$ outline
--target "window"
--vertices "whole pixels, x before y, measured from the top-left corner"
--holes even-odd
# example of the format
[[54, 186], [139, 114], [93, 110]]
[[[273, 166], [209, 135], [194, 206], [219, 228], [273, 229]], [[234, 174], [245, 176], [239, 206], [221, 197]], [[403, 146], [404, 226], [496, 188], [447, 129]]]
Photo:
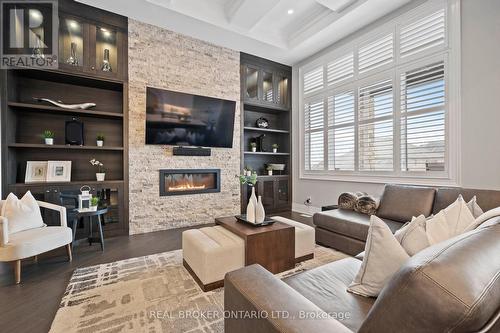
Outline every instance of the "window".
[[390, 34], [361, 47], [360, 47], [358, 55], [359, 59], [359, 73], [365, 73], [387, 64], [391, 63], [393, 60], [393, 51], [394, 47], [393, 38], [393, 33]]
[[358, 125], [359, 171], [393, 171], [393, 92], [391, 80], [384, 80], [359, 89], [358, 116]]
[[329, 126], [328, 135], [328, 164], [329, 170], [333, 170], [338, 171], [347, 170], [351, 171], [355, 169], [355, 110], [354, 91], [347, 91], [328, 98], [328, 122]]
[[[371, 32], [371, 36], [361, 36], [350, 44], [346, 45], [299, 69], [299, 73], [302, 77], [302, 88], [298, 97], [302, 105], [303, 129], [301, 176], [319, 176], [323, 179], [350, 176], [349, 180], [359, 176], [364, 178], [387, 176], [399, 178], [432, 179], [453, 179], [450, 173], [451, 157], [456, 158], [449, 140], [451, 126], [458, 126], [456, 116], [450, 106], [457, 104], [458, 97], [450, 104], [450, 86], [459, 86], [448, 67], [451, 62], [459, 72], [459, 63], [452, 58], [454, 48], [449, 42], [447, 1], [436, 0], [430, 5], [424, 5]], [[454, 18], [454, 24], [459, 26], [459, 18]]]
[[305, 110], [305, 140], [306, 162], [308, 170], [324, 170], [324, 103], [323, 101], [307, 103], [304, 108]]
[[403, 73], [401, 77], [401, 167], [403, 171], [444, 171], [446, 147], [445, 142], [445, 130], [446, 124], [444, 63], [440, 62], [425, 67]]

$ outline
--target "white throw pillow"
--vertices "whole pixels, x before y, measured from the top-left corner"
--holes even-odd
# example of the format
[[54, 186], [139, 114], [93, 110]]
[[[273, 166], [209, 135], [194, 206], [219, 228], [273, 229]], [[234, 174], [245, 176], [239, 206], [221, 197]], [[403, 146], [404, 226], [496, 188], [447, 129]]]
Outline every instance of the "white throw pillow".
[[25, 230], [36, 228], [43, 227], [44, 225], [39, 206], [29, 190], [20, 200], [12, 193], [9, 194], [3, 205], [1, 215], [8, 219], [9, 234], [11, 234]]
[[367, 240], [365, 248], [365, 255], [361, 267], [354, 280], [349, 286], [347, 290], [356, 294], [367, 297], [376, 297], [395, 272], [396, 273], [409, 257], [409, 256], [395, 237], [385, 222], [376, 216], [372, 215], [370, 219], [370, 226]]
[[430, 245], [426, 232], [426, 223], [427, 219], [423, 214], [417, 217], [413, 217], [412, 221], [408, 223], [402, 228], [395, 232], [395, 238], [398, 240], [409, 256], [412, 256]]
[[[484, 213], [484, 212], [481, 207], [477, 204], [477, 199], [475, 195], [470, 201], [466, 204], [471, 213], [475, 219], [476, 219]], [[458, 197], [463, 199], [462, 195], [458, 195], [460, 196]]]
[[489, 222], [494, 224], [496, 223], [493, 219], [500, 216], [500, 207], [497, 207], [485, 212], [480, 216], [475, 219], [474, 223], [470, 224], [466, 229], [465, 232], [467, 232], [475, 229], [480, 226], [482, 227], [484, 226], [488, 226], [489, 224], [484, 222], [490, 221]]
[[461, 196], [456, 201], [446, 208], [442, 210], [431, 219], [427, 220], [426, 227], [426, 232], [430, 245], [432, 245], [448, 239], [465, 232], [470, 225], [474, 223], [475, 219]]

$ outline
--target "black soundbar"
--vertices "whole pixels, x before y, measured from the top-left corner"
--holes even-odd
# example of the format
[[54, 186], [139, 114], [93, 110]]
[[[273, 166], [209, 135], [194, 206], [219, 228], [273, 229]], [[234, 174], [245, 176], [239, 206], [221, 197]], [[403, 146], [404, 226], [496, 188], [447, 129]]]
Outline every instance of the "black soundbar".
[[209, 148], [195, 147], [174, 147], [173, 150], [173, 155], [180, 156], [211, 156], [211, 149]]

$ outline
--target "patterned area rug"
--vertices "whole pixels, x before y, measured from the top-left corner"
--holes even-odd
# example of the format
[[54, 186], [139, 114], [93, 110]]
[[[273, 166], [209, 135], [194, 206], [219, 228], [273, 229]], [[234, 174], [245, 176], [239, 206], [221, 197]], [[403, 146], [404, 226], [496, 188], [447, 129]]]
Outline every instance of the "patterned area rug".
[[[182, 265], [182, 250], [173, 251], [78, 269], [73, 274], [51, 327], [51, 333], [68, 332], [88, 333], [99, 332], [113, 333], [118, 332], [185, 332], [196, 333], [223, 332], [223, 288], [208, 292], [203, 292]], [[299, 273], [348, 256], [344, 254], [328, 248], [316, 246], [314, 259], [300, 263], [292, 270], [277, 275], [281, 278]]]

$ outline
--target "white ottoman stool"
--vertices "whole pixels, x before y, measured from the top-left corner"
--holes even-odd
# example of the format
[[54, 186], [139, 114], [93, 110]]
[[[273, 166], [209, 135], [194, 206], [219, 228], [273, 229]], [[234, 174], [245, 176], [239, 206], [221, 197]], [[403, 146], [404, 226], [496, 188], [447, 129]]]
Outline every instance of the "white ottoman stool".
[[295, 227], [295, 254], [296, 262], [312, 259], [314, 257], [315, 239], [315, 232], [314, 228], [305, 224], [286, 218], [278, 216], [273, 216], [272, 219]]
[[225, 273], [244, 267], [245, 263], [245, 258], [244, 243], [243, 239], [232, 233], [223, 227], [219, 226], [187, 230], [182, 233], [183, 265], [189, 272], [200, 286], [203, 291], [207, 291], [222, 287]]

